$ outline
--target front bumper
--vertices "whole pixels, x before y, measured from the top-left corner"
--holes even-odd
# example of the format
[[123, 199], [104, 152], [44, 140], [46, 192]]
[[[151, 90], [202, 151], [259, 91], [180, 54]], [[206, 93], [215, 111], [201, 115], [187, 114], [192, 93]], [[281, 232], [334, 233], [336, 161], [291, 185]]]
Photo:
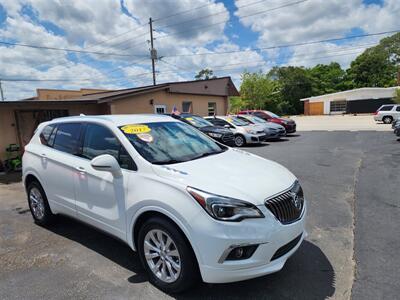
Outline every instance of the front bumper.
[[[306, 206], [305, 204], [301, 219], [293, 223], [286, 225], [281, 224], [268, 209], [263, 205], [257, 206], [264, 214], [266, 218], [254, 219], [247, 219], [240, 222], [225, 222], [210, 220], [212, 224], [206, 226], [204, 220], [197, 219], [195, 223], [200, 224], [191, 224], [199, 231], [196, 235], [195, 240], [197, 241], [196, 246], [200, 270], [203, 281], [210, 283], [224, 283], [244, 280], [257, 277], [276, 272], [282, 269], [286, 261], [299, 247], [306, 236], [305, 225]], [[230, 246], [242, 244], [259, 245], [253, 255], [249, 258], [241, 260], [230, 260], [220, 261], [221, 256]], [[300, 236], [300, 238], [296, 244], [291, 247], [288, 251], [278, 258], [272, 259], [277, 250]]]
[[262, 142], [266, 140], [267, 140], [268, 136], [265, 134], [257, 134], [255, 135], [251, 134], [247, 134], [245, 135], [246, 143], [249, 144], [257, 144]]
[[292, 133], [296, 132], [296, 124], [285, 124], [284, 126], [286, 130], [286, 133]]

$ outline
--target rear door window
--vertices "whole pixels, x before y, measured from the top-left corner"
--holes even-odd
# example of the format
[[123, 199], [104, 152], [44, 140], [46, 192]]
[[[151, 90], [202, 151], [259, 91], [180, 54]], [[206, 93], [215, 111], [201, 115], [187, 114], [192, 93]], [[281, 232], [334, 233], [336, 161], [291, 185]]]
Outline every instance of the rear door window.
[[393, 107], [393, 105], [389, 105], [391, 106], [385, 106], [381, 107], [380, 111], [391, 111]]
[[395, 110], [400, 112], [400, 106], [397, 106], [396, 108], [397, 109]]
[[75, 155], [78, 153], [78, 149], [80, 137], [81, 129], [81, 123], [62, 123], [57, 125], [57, 131], [55, 135], [54, 143], [53, 148], [71, 154]]

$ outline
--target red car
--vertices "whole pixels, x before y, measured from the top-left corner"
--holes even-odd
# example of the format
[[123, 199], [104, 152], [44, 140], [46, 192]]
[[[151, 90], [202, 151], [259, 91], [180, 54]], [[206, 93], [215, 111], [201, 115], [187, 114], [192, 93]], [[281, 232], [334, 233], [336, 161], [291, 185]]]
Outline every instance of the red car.
[[287, 118], [282, 118], [275, 114], [269, 111], [261, 110], [243, 110], [245, 111], [241, 111], [237, 114], [249, 114], [254, 115], [263, 119], [269, 122], [271, 122], [276, 123], [285, 127], [287, 133], [292, 133], [296, 132], [296, 125], [295, 121], [292, 120]]

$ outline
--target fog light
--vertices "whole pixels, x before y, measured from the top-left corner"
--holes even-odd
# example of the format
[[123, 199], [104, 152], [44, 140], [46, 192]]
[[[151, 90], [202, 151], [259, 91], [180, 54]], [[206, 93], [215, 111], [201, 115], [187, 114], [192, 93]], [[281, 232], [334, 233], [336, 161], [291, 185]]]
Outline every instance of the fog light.
[[227, 256], [225, 260], [241, 260], [250, 258], [256, 250], [258, 246], [259, 245], [251, 245], [247, 246], [238, 246], [232, 249]]

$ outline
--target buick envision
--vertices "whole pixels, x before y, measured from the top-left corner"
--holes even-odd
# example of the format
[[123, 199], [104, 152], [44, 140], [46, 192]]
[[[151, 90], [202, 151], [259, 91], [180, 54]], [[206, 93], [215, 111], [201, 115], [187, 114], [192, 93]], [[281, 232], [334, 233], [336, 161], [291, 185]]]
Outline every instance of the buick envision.
[[224, 146], [189, 125], [167, 116], [157, 115], [120, 115], [116, 116], [85, 116], [61, 118], [40, 124], [23, 155], [23, 181], [26, 188], [29, 207], [35, 222], [42, 225], [49, 224], [57, 214], [64, 214], [87, 223], [120, 239], [137, 252], [152, 284], [167, 292], [180, 292], [190, 287], [200, 279], [210, 283], [219, 283], [239, 281], [279, 271], [288, 259], [298, 248], [306, 235], [305, 228], [306, 204], [301, 186], [295, 176], [281, 165], [246, 152]]

